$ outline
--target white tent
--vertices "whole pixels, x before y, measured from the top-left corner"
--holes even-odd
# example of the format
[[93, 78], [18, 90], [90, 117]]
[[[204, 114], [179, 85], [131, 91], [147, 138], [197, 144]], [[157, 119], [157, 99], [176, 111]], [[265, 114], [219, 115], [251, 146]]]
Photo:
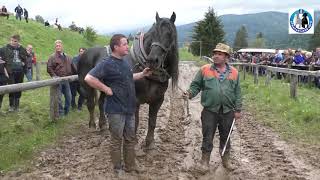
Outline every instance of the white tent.
[[244, 48], [246, 49], [241, 49], [236, 52], [240, 53], [244, 52], [249, 53], [275, 53], [275, 49], [266, 49], [252, 48]]

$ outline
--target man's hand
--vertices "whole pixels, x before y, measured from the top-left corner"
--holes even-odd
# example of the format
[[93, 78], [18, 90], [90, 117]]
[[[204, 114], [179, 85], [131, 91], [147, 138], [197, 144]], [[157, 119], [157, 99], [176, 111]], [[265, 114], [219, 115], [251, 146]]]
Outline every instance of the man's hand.
[[241, 112], [234, 112], [234, 116], [236, 120], [239, 120], [241, 116]]
[[107, 96], [112, 96], [113, 94], [113, 92], [111, 88], [110, 87], [106, 87], [104, 93], [105, 91], [105, 94], [109, 95]]
[[142, 71], [142, 75], [145, 76], [150, 76], [152, 74], [152, 70], [149, 68], [147, 67]]

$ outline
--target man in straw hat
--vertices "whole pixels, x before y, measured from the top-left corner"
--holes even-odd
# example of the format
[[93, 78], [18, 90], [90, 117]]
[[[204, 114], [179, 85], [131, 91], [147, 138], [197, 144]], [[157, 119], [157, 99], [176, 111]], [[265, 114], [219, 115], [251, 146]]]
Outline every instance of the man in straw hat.
[[201, 99], [201, 103], [204, 108], [201, 114], [202, 131], [203, 137], [201, 150], [202, 152], [201, 165], [207, 169], [209, 165], [211, 152], [213, 148], [213, 140], [217, 127], [218, 127], [220, 138], [220, 144], [219, 148], [223, 165], [227, 169], [232, 169], [230, 165], [230, 141], [227, 143], [224, 155], [222, 157], [222, 152], [226, 143], [228, 135], [234, 119], [239, 119], [242, 105], [241, 98], [241, 94], [238, 70], [227, 63], [230, 56], [230, 47], [227, 45], [222, 43], [218, 43], [212, 53], [213, 53], [212, 58], [214, 63], [205, 65], [200, 68], [191, 84], [189, 89], [183, 93], [183, 96], [190, 99], [196, 96], [202, 90]]

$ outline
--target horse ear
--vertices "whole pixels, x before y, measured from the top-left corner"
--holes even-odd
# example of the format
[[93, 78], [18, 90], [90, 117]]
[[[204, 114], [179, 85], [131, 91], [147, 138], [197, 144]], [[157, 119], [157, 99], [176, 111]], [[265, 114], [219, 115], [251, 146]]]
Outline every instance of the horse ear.
[[157, 23], [160, 19], [158, 12], [156, 12], [156, 21]]
[[174, 23], [176, 19], [176, 15], [174, 11], [170, 19], [171, 22]]

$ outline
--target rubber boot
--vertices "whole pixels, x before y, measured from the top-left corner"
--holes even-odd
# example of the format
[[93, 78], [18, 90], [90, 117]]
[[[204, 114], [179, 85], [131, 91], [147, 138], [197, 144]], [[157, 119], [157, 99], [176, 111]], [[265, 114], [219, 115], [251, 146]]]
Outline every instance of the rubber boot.
[[114, 170], [116, 173], [120, 173], [121, 169], [122, 171], [121, 158], [121, 151], [117, 150], [110, 150], [110, 153], [113, 166]]
[[134, 146], [129, 146], [124, 145], [124, 157], [125, 167], [125, 171], [130, 173], [133, 172], [140, 174], [142, 171], [142, 169], [141, 168], [137, 166], [136, 161], [136, 156]]
[[223, 167], [228, 170], [233, 170], [233, 167], [231, 166], [230, 159], [230, 153], [228, 152], [229, 153], [225, 153], [224, 156], [221, 156], [222, 162]]
[[210, 158], [210, 154], [212, 153], [208, 152], [202, 152], [201, 163], [201, 164], [205, 166], [209, 166]]
[[200, 173], [205, 174], [209, 171], [209, 165], [211, 152], [202, 152], [201, 160], [199, 165], [198, 165], [197, 169]]

